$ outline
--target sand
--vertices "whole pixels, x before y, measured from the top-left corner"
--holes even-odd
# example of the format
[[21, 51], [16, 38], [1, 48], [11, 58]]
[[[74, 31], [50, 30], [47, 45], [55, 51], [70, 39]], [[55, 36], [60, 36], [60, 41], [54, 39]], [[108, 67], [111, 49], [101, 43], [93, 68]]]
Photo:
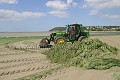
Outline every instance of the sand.
[[[38, 44], [40, 40], [38, 39], [36, 40], [29, 40], [16, 42], [8, 44], [12, 48], [6, 48], [5, 45], [1, 45], [0, 48], [0, 80], [11, 80], [16, 79], [30, 75], [35, 73], [47, 71], [53, 68], [55, 68], [59, 66], [59, 65], [51, 63], [50, 62], [47, 58], [46, 60], [46, 56], [42, 54], [41, 53], [49, 49], [42, 49], [36, 48], [32, 46], [38, 46]], [[43, 80], [110, 80], [111, 77], [114, 73], [119, 72], [120, 74], [120, 68], [118, 67], [114, 67], [107, 70], [87, 70], [82, 68], [70, 67], [68, 68], [63, 68], [58, 70], [50, 75], [46, 75], [48, 76], [45, 78], [40, 79]], [[97, 38], [106, 43], [110, 45], [119, 49], [120, 51], [120, 37], [119, 35], [117, 36], [93, 36], [90, 38]], [[29, 48], [26, 50], [16, 50], [12, 49], [15, 47], [17, 48], [21, 47], [25, 48], [29, 46], [30, 47], [32, 47], [30, 50]]]

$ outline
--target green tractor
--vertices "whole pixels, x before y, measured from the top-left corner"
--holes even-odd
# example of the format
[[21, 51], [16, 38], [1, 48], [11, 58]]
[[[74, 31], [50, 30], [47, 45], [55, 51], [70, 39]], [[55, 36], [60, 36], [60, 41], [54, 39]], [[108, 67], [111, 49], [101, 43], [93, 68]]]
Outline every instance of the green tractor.
[[[48, 47], [49, 46], [51, 41], [52, 41], [56, 44], [59, 43], [68, 42], [72, 42], [73, 43], [75, 41], [80, 41], [85, 38], [88, 38], [89, 36], [89, 32], [84, 28], [87, 28], [82, 26], [84, 25], [80, 24], [70, 24], [72, 25], [67, 25], [66, 30], [65, 32], [61, 32], [51, 33], [50, 35], [50, 39], [48, 39], [46, 38], [45, 40], [45, 37], [43, 41], [42, 39], [39, 46], [42, 47]], [[47, 45], [44, 45], [45, 44]]]

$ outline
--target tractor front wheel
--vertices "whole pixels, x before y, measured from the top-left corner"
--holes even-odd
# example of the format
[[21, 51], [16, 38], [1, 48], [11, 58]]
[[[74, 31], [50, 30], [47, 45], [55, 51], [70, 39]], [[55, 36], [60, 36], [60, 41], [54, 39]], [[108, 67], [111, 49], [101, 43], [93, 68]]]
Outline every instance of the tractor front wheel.
[[54, 42], [55, 44], [59, 43], [63, 43], [66, 42], [65, 38], [63, 37], [57, 37]]

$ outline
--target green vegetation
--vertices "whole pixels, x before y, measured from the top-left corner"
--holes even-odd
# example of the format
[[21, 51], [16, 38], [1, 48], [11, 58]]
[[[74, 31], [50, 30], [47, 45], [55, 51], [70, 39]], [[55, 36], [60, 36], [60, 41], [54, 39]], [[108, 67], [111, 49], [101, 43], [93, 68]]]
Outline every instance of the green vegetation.
[[[52, 29], [48, 31], [65, 31], [67, 27], [55, 27]], [[85, 27], [81, 27], [82, 30], [87, 30], [87, 28]]]
[[120, 26], [86, 26], [87, 28], [87, 30], [92, 31], [120, 31]]
[[44, 38], [39, 36], [35, 36], [33, 37], [12, 37], [8, 38], [4, 37], [5, 38], [0, 38], [0, 45], [9, 43], [18, 41], [27, 40], [35, 39], [39, 39]]
[[[83, 27], [87, 29], [85, 30], [92, 31], [120, 31], [120, 26], [87, 26]], [[48, 31], [65, 31], [66, 27], [56, 27], [50, 30]]]
[[66, 29], [66, 27], [56, 27], [50, 30], [48, 31], [65, 31]]
[[54, 47], [47, 51], [42, 54], [45, 54], [51, 61], [52, 62], [57, 63], [64, 64], [68, 66], [72, 66], [83, 67], [87, 69], [109, 69], [111, 67], [116, 66], [120, 66], [120, 60], [114, 59], [116, 58], [112, 57], [117, 55], [117, 49], [114, 47], [112, 47], [108, 45], [105, 43], [104, 43], [97, 39], [86, 39], [80, 42], [74, 42], [73, 44], [71, 43], [56, 44]]
[[120, 80], [120, 73], [117, 73], [112, 75], [112, 79], [109, 80]]

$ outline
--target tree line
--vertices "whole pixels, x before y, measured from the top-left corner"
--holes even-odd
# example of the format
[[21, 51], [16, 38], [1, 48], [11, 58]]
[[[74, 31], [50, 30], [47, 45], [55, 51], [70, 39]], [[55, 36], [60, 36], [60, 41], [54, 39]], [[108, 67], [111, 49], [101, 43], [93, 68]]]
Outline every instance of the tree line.
[[[120, 31], [120, 26], [84, 26], [85, 29], [89, 31]], [[55, 27], [52, 29], [48, 31], [65, 31], [66, 29], [66, 27]]]

